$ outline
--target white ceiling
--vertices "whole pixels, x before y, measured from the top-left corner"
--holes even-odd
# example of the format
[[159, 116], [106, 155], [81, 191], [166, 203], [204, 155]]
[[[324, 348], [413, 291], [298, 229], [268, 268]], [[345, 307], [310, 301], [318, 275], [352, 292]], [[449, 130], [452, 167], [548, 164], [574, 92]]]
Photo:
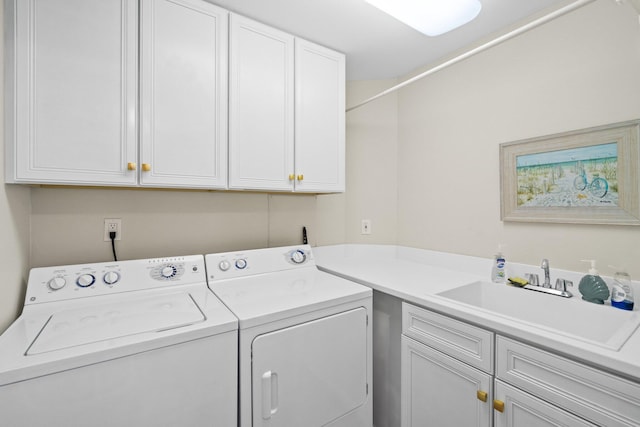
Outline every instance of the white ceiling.
[[500, 33], [571, 3], [571, 0], [481, 0], [483, 7], [477, 18], [469, 24], [437, 37], [428, 37], [394, 19], [362, 0], [208, 0], [227, 9], [346, 54], [347, 58], [347, 80], [381, 79], [402, 76], [418, 68], [435, 62], [496, 33]]

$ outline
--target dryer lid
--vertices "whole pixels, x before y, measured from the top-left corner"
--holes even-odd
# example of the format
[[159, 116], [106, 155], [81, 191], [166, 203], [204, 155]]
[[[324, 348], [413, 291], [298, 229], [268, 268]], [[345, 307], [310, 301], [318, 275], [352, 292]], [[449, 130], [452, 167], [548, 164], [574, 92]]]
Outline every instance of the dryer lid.
[[205, 317], [189, 293], [174, 293], [160, 296], [131, 299], [109, 304], [86, 307], [58, 312], [53, 314], [32, 343], [27, 351], [26, 355], [33, 355], [143, 333], [156, 332], [183, 327], [204, 321]]

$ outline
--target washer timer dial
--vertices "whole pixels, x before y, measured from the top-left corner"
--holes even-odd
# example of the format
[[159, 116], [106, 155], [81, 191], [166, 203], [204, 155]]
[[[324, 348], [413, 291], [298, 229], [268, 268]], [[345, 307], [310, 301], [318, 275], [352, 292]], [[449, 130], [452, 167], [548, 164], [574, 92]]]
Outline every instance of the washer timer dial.
[[164, 263], [153, 267], [150, 272], [151, 277], [155, 280], [166, 281], [174, 281], [179, 280], [181, 276], [185, 273], [185, 265], [182, 263], [175, 263], [172, 262], [168, 263]]
[[168, 265], [164, 267], [163, 267], [160, 273], [162, 277], [167, 278], [171, 278], [175, 276], [177, 272], [177, 268], [173, 265]]

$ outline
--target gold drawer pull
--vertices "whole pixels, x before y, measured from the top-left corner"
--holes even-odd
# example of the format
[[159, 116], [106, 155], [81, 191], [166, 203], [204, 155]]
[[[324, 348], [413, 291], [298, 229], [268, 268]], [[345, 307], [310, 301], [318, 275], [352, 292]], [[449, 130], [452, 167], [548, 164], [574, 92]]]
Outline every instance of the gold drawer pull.
[[288, 176], [290, 181], [294, 180], [295, 179], [295, 175], [293, 174], [289, 174], [289, 176]]
[[500, 400], [495, 400], [494, 398], [493, 405], [494, 409], [501, 413], [504, 412], [504, 402]]
[[132, 171], [136, 170], [137, 166], [138, 165], [134, 162], [128, 162], [127, 167], [128, 170]]
[[304, 175], [301, 174], [297, 176], [298, 181], [302, 181], [304, 179]]
[[487, 392], [479, 390], [478, 392], [477, 390], [477, 399], [483, 402], [487, 402], [488, 396]]
[[143, 163], [142, 166], [142, 170], [146, 172], [150, 171], [151, 169], [151, 165], [147, 163]]

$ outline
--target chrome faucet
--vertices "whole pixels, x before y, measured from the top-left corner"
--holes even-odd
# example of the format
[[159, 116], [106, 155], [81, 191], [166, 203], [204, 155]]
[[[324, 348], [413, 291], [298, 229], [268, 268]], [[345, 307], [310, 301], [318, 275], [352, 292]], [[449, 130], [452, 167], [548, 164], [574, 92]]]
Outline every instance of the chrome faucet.
[[549, 267], [549, 259], [542, 259], [541, 266], [544, 272], [544, 282], [540, 285], [538, 285], [538, 274], [530, 273], [525, 274], [529, 283], [522, 287], [525, 289], [568, 298], [572, 297], [572, 293], [567, 290], [567, 286], [571, 287], [574, 284], [569, 280], [557, 278], [555, 287], [551, 286]]
[[543, 259], [541, 265], [542, 270], [543, 268], [544, 274], [544, 282], [541, 287], [547, 288], [551, 288], [550, 276], [549, 269], [549, 263], [548, 259]]

